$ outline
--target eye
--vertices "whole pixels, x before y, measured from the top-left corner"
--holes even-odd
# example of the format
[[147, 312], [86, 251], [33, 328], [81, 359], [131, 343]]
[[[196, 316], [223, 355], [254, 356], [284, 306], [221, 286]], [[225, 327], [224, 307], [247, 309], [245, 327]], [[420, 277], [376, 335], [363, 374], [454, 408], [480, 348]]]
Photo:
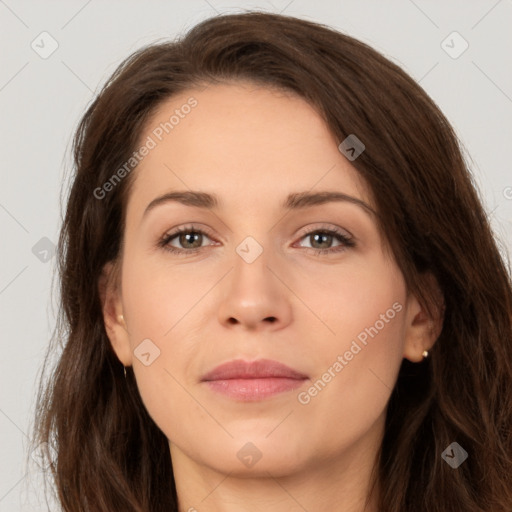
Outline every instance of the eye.
[[[355, 247], [355, 243], [353, 239], [341, 231], [333, 228], [322, 227], [317, 229], [308, 231], [302, 235], [301, 239], [305, 239], [310, 241], [310, 246], [305, 248], [314, 251], [315, 254], [322, 255], [341, 252], [351, 247]], [[338, 241], [339, 245], [332, 247], [333, 241]]]
[[[182, 255], [193, 254], [205, 247], [203, 244], [205, 238], [212, 239], [212, 235], [205, 230], [192, 225], [179, 228], [170, 233], [166, 234], [157, 244], [159, 247], [169, 252]], [[341, 252], [351, 247], [355, 247], [355, 243], [353, 239], [340, 230], [326, 227], [321, 227], [302, 234], [300, 240], [309, 238], [310, 246], [304, 248], [312, 251], [317, 255], [323, 255]], [[338, 245], [332, 246], [334, 241], [338, 241]], [[173, 245], [178, 243], [180, 247]]]
[[[173, 233], [167, 234], [158, 242], [158, 246], [169, 252], [182, 254], [187, 253], [195, 253], [203, 247], [202, 243], [205, 237], [210, 238], [208, 234], [205, 230], [197, 228], [193, 226], [186, 226], [176, 229]], [[181, 247], [176, 247], [170, 244], [175, 239], [175, 243], [181, 244]]]

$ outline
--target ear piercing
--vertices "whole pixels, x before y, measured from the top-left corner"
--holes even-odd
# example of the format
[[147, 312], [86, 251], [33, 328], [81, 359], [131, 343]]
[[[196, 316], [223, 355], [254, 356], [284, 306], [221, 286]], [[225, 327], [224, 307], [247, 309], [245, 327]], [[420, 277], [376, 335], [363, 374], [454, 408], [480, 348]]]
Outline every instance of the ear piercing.
[[428, 352], [427, 350], [424, 350], [422, 354], [423, 358], [427, 358], [429, 353]]

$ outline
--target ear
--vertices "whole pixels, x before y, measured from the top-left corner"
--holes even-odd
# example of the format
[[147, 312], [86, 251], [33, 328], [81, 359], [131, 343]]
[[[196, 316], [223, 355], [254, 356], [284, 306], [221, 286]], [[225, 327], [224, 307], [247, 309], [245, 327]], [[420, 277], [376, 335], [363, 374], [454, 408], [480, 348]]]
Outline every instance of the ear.
[[102, 306], [103, 317], [106, 333], [111, 343], [112, 347], [121, 363], [125, 366], [131, 366], [132, 362], [132, 354], [127, 326], [123, 314], [120, 286], [120, 274], [118, 264], [113, 262], [108, 262], [103, 268], [98, 285], [98, 289]]
[[412, 293], [407, 300], [405, 334], [404, 352], [403, 357], [412, 362], [420, 362], [424, 359], [422, 354], [425, 350], [429, 351], [437, 340], [442, 330], [445, 310], [444, 296], [434, 275], [430, 272], [423, 275], [424, 285], [430, 292], [431, 314], [424, 308], [421, 305], [417, 298]]

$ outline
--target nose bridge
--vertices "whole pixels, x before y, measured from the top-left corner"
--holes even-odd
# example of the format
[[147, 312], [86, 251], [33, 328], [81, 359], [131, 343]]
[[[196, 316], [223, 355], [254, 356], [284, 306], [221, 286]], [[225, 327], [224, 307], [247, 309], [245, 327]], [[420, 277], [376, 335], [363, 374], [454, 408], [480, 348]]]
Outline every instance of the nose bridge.
[[[261, 242], [251, 235], [248, 235], [238, 244], [235, 251], [238, 255], [246, 264], [251, 265], [259, 259], [259, 261], [268, 259], [269, 245], [267, 238]], [[257, 237], [261, 240], [261, 234]], [[265, 255], [262, 259], [261, 257], [264, 252]], [[265, 248], [263, 245], [265, 242]]]
[[263, 238], [261, 235], [257, 235], [259, 240], [254, 236], [248, 234], [235, 248], [234, 266], [232, 280], [232, 291], [244, 294], [248, 297], [255, 296], [261, 293], [266, 288], [274, 288], [274, 283], [269, 282], [274, 278], [268, 267], [275, 261], [271, 253], [272, 249], [268, 237]]
[[[274, 269], [277, 260], [272, 253], [272, 244], [269, 236], [257, 236], [247, 235], [235, 248], [235, 256], [233, 260], [233, 269], [222, 299], [222, 303], [219, 312], [219, 321], [225, 325], [241, 324], [253, 329], [262, 324], [262, 320], [280, 326], [289, 322], [291, 315], [290, 304], [286, 293], [286, 289], [274, 274], [279, 269]], [[262, 241], [257, 240], [256, 236]]]

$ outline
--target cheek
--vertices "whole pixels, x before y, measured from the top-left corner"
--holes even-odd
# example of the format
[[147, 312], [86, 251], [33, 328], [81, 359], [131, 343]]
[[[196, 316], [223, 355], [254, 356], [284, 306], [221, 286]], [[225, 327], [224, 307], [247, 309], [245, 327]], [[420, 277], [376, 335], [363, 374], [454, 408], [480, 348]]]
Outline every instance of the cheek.
[[195, 306], [211, 286], [211, 279], [190, 279], [187, 273], [153, 264], [149, 260], [143, 262], [125, 260], [123, 287], [123, 305], [128, 321], [130, 343], [133, 354], [133, 368], [139, 392], [146, 409], [157, 425], [170, 437], [176, 435], [181, 438], [187, 438], [190, 434], [189, 430], [199, 421], [208, 422], [208, 417], [205, 412], [191, 397], [188, 391], [191, 384], [187, 379], [198, 348], [198, 339], [190, 335], [192, 326], [197, 319], [194, 315], [201, 309]]
[[[151, 415], [179, 408], [179, 401], [190, 402], [190, 397], [183, 391], [191, 386], [189, 380], [194, 362], [200, 349], [200, 338], [191, 334], [196, 327], [198, 308], [194, 306], [200, 298], [201, 289], [195, 291], [189, 286], [183, 286], [183, 292], [175, 289], [179, 284], [179, 278], [167, 279], [162, 275], [155, 273], [151, 276], [149, 271], [144, 279], [138, 280], [134, 278], [131, 285], [131, 300], [127, 306], [130, 313], [130, 342], [133, 355], [133, 367], [142, 399]], [[126, 292], [127, 298], [130, 293], [128, 286]]]
[[343, 428], [347, 437], [354, 437], [374, 422], [382, 414], [395, 383], [402, 360], [405, 310], [405, 287], [402, 275], [393, 265], [378, 260], [374, 265], [370, 264], [344, 272], [340, 272], [339, 279], [327, 281], [331, 285], [313, 288], [310, 305], [322, 312], [320, 316], [329, 329], [319, 326], [325, 333], [315, 337], [315, 350], [311, 352], [311, 367], [315, 369], [314, 380], [301, 398], [305, 408], [312, 414], [307, 421], [315, 422], [327, 417], [336, 425]]
[[315, 325], [317, 333], [323, 334], [316, 339], [325, 340], [322, 344], [328, 350], [330, 346], [336, 352], [342, 352], [350, 348], [351, 341], [358, 337], [362, 347], [367, 342], [366, 348], [370, 346], [370, 340], [376, 340], [372, 345], [373, 350], [378, 353], [390, 348], [390, 344], [399, 342], [405, 304], [405, 284], [401, 273], [392, 262], [388, 262], [381, 257], [367, 257], [361, 265], [361, 259], [348, 260], [346, 265], [320, 267], [308, 269], [296, 284], [297, 294], [304, 298], [310, 312], [306, 314]]
[[[310, 385], [297, 398], [300, 410], [295, 419], [302, 418], [312, 436], [323, 440], [317, 451], [326, 455], [353, 445], [375, 425], [385, 419], [385, 410], [397, 377], [402, 358], [400, 337], [401, 333], [400, 321], [396, 316], [376, 334], [370, 329], [365, 345], [356, 336], [339, 338], [336, 344], [328, 344], [320, 358], [314, 354], [317, 371]], [[353, 332], [368, 334], [364, 329], [365, 322], [356, 325], [354, 320], [350, 327]]]
[[211, 287], [212, 276], [204, 275], [204, 279], [195, 272], [187, 271], [184, 266], [176, 265], [167, 267], [163, 258], [141, 260], [126, 261], [123, 285], [123, 298], [124, 308], [130, 321], [130, 334], [133, 342], [142, 337], [153, 338], [162, 342], [170, 339], [176, 331], [179, 331], [182, 319], [187, 320], [193, 315], [198, 303]]

